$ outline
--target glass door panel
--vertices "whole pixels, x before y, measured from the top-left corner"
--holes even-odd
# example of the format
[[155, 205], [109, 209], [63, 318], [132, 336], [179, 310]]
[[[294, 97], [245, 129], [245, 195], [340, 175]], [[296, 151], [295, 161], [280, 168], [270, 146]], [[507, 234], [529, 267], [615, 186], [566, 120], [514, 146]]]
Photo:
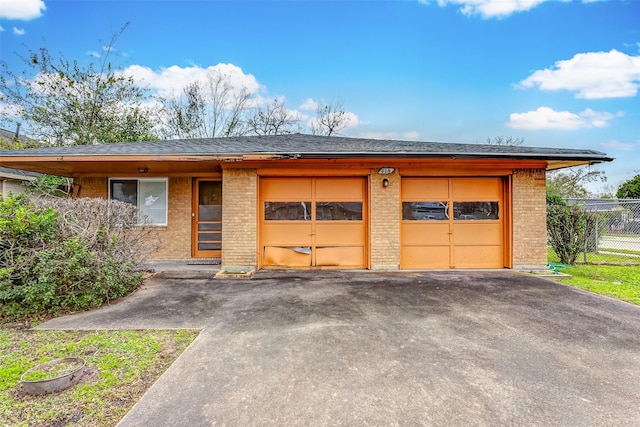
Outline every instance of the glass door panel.
[[196, 190], [197, 208], [195, 213], [195, 236], [196, 238], [194, 256], [199, 257], [218, 257], [221, 255], [222, 243], [222, 185], [221, 181], [198, 180], [196, 184]]

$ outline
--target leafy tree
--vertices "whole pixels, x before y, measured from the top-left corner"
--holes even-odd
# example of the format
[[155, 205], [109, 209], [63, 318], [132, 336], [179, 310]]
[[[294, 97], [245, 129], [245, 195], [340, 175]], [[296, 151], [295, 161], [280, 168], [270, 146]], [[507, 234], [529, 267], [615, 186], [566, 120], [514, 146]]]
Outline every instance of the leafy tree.
[[44, 47], [34, 51], [29, 49], [27, 56], [19, 55], [27, 69], [15, 74], [4, 61], [0, 61], [0, 91], [4, 97], [3, 101], [17, 107], [18, 117], [4, 120], [8, 122], [24, 122], [33, 137], [50, 145], [82, 145], [156, 139], [153, 133], [154, 121], [149, 110], [145, 109], [142, 103], [146, 96], [147, 90], [137, 85], [132, 76], [127, 76], [118, 71], [111, 60], [115, 45], [128, 24], [115, 34], [103, 49], [97, 63], [92, 62], [83, 67], [77, 60], [70, 61], [62, 57], [57, 59]]
[[40, 175], [33, 181], [27, 182], [26, 184], [31, 193], [42, 194], [57, 197], [66, 197], [68, 194], [72, 184], [72, 180], [69, 178], [59, 176], [47, 175]]
[[577, 167], [566, 170], [553, 171], [547, 172], [547, 189], [549, 193], [558, 195], [563, 198], [581, 198], [586, 197], [589, 193], [584, 184], [597, 181], [605, 182], [607, 178], [603, 170], [593, 170], [587, 166], [582, 167]]
[[618, 189], [616, 193], [617, 198], [621, 198], [640, 199], [640, 173], [631, 179], [623, 183]]

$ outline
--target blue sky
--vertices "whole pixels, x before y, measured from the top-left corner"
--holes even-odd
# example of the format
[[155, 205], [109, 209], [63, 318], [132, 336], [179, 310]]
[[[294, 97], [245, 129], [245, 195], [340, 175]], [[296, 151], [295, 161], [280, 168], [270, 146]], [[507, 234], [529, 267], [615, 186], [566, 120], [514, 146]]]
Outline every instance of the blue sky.
[[45, 45], [52, 53], [62, 52], [66, 58], [89, 62], [113, 33], [129, 21], [130, 25], [115, 46], [125, 68], [160, 94], [178, 90], [192, 79], [202, 78], [208, 69], [225, 70], [237, 84], [249, 87], [260, 101], [283, 97], [288, 108], [311, 118], [313, 103], [341, 101], [350, 115], [350, 124], [341, 134], [349, 136], [471, 143], [502, 135], [525, 138], [525, 145], [596, 149], [617, 158], [603, 167], [613, 188], [640, 172], [640, 1], [473, 0], [335, 1], [178, 1], [0, 0], [0, 58], [18, 70], [22, 67], [13, 52]]

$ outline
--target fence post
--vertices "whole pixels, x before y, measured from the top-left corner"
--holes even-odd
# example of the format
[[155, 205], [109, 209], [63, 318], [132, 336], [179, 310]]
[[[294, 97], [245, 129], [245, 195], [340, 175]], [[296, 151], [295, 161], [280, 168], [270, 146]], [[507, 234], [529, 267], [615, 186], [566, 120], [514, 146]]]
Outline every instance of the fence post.
[[599, 215], [596, 215], [595, 226], [595, 253], [598, 254], [599, 252]]
[[586, 265], [587, 261], [588, 241], [588, 228], [586, 210], [586, 201], [583, 201], [583, 207], [582, 214], [583, 212], [584, 230], [584, 244], [583, 261]]

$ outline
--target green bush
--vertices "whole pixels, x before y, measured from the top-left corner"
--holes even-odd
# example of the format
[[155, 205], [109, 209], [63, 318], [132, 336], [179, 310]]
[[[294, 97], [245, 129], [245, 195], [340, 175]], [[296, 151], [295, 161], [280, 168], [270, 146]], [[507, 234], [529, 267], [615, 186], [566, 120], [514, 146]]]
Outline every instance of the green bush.
[[589, 250], [587, 243], [593, 239], [589, 238], [594, 234], [595, 222], [595, 214], [583, 212], [578, 205], [570, 206], [563, 202], [561, 203], [552, 203], [547, 205], [547, 229], [549, 245], [558, 256], [561, 263], [571, 265], [575, 264], [578, 254], [586, 249]]
[[[104, 227], [95, 232], [90, 244], [87, 238], [80, 238], [69, 233], [70, 221], [82, 221], [82, 217], [89, 215], [95, 217], [96, 211], [76, 210], [74, 217], [58, 212], [50, 207], [35, 204], [22, 196], [10, 196], [0, 200], [0, 319], [9, 320], [47, 315], [57, 315], [62, 312], [84, 310], [101, 305], [129, 293], [141, 283], [142, 275], [139, 270], [139, 262], [131, 255], [135, 248], [127, 246], [127, 259], [123, 258], [122, 243], [129, 240], [108, 233]], [[94, 204], [107, 204], [106, 200]], [[119, 206], [115, 205], [112, 210], [118, 210]]]

